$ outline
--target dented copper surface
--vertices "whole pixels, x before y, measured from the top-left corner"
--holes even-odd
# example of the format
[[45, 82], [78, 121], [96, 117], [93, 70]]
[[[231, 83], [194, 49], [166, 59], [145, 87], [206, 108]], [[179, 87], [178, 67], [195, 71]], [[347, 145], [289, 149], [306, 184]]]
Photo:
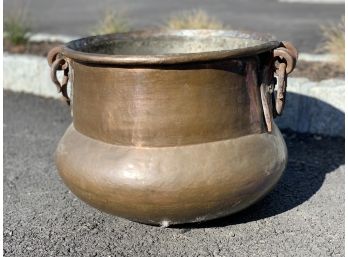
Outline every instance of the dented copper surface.
[[[56, 161], [59, 172], [67, 186], [80, 198], [95, 207], [113, 214], [143, 223], [163, 225], [202, 221], [228, 215], [247, 207], [265, 195], [278, 181], [285, 167], [287, 160], [286, 146], [279, 131], [273, 121], [273, 117], [280, 115], [284, 106], [286, 89], [286, 76], [294, 67], [297, 57], [296, 49], [289, 43], [272, 40], [267, 36], [230, 31], [198, 30], [180, 30], [176, 31], [147, 31], [92, 37], [76, 40], [52, 50], [48, 56], [53, 81], [71, 106], [73, 115], [73, 123], [68, 129], [59, 143], [56, 153]], [[274, 98], [275, 73], [281, 90]], [[63, 82], [59, 82], [56, 76], [56, 70], [64, 70]], [[68, 94], [68, 79], [71, 85], [71, 95]]]

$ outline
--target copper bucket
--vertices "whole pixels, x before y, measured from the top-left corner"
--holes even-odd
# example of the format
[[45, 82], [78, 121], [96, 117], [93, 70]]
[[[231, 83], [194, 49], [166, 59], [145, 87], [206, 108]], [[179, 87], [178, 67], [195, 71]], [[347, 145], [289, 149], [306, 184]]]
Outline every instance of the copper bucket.
[[[72, 108], [73, 122], [60, 141], [56, 153], [56, 162], [60, 175], [71, 191], [84, 201], [99, 209], [134, 221], [165, 226], [182, 223], [197, 222], [221, 217], [242, 210], [255, 202], [272, 189], [281, 176], [287, 162], [287, 150], [281, 134], [273, 121], [274, 117], [281, 114], [285, 101], [287, 75], [293, 70], [297, 57], [297, 51], [290, 43], [274, 41], [271, 36], [229, 31], [205, 30], [179, 30], [175, 31], [147, 31], [91, 37], [76, 40], [51, 50], [48, 56], [52, 79]], [[62, 80], [57, 80], [56, 73], [60, 70], [64, 71]], [[72, 86], [68, 94], [68, 81]]]

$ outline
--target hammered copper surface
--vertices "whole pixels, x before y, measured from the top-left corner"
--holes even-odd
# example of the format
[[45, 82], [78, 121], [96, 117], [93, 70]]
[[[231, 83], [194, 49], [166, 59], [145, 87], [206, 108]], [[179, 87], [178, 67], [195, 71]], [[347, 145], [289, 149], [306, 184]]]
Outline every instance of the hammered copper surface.
[[126, 218], [144, 223], [157, 224], [173, 224], [202, 221], [223, 216], [245, 208], [266, 194], [275, 184], [279, 179], [285, 167], [287, 160], [286, 146], [278, 129], [274, 129], [272, 134], [266, 133], [250, 135], [233, 139], [201, 144], [171, 147], [145, 147], [123, 146], [108, 144], [90, 138], [83, 135], [70, 126], [60, 142], [56, 154], [56, 161], [60, 175], [72, 191], [80, 198], [98, 209]]
[[164, 68], [133, 68], [103, 67], [73, 63], [74, 77], [73, 114], [75, 128], [83, 134], [99, 140], [113, 144], [144, 146], [173, 146], [222, 140], [265, 131], [260, 96], [257, 85], [256, 76], [256, 62], [253, 58], [209, 63], [184, 65]]

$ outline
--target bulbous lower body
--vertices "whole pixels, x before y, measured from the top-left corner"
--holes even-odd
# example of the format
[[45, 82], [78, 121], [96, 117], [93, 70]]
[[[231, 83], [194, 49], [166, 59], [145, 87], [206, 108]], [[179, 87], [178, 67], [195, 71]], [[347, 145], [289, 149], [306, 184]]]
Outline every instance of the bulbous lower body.
[[139, 147], [108, 144], [88, 137], [80, 133], [71, 125], [62, 138], [56, 152], [56, 161], [60, 176], [75, 195], [91, 205], [103, 211], [122, 217], [142, 223], [164, 225], [197, 222], [225, 216], [241, 210], [249, 206], [269, 192], [280, 178], [285, 168], [287, 160], [287, 150], [281, 134], [275, 124], [272, 133], [263, 133], [244, 136], [237, 138], [207, 143], [189, 145], [165, 147]]

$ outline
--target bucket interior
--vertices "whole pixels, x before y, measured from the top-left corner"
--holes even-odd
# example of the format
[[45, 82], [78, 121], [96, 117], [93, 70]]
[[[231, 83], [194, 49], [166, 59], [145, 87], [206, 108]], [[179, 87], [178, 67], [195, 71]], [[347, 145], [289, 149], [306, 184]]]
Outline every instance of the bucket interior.
[[166, 55], [185, 54], [211, 52], [220, 51], [240, 49], [244, 48], [258, 46], [271, 40], [270, 36], [266, 39], [259, 36], [244, 33], [236, 31], [200, 30], [183, 30], [179, 31], [169, 31], [153, 33], [148, 32], [138, 33], [125, 33], [84, 38], [70, 42], [67, 46], [73, 50], [93, 54], [116, 55]]

